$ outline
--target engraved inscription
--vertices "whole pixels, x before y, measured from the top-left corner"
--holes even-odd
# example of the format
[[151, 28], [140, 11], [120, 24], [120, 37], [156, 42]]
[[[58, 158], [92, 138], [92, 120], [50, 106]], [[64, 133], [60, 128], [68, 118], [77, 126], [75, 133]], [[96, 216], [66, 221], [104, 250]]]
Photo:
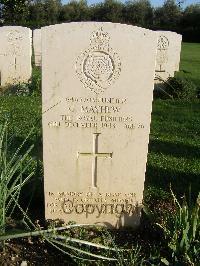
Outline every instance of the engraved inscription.
[[84, 192], [49, 192], [48, 195], [49, 200], [46, 205], [50, 213], [55, 213], [58, 215], [63, 215], [77, 214], [86, 216], [86, 218], [91, 215], [95, 215], [98, 219], [102, 214], [107, 215], [114, 215], [119, 218], [123, 213], [125, 213], [131, 216], [133, 214], [137, 211], [138, 202], [136, 200], [136, 193], [122, 193], [118, 192], [114, 193]]
[[12, 47], [12, 51], [11, 51], [14, 56], [19, 55], [19, 54], [21, 51], [21, 46], [20, 44], [23, 38], [20, 32], [16, 30], [15, 30], [8, 32], [7, 38], [9, 45], [13, 46]]
[[6, 53], [7, 55], [11, 55], [13, 57], [11, 61], [9, 63], [9, 71], [10, 69], [9, 75], [7, 78], [7, 83], [17, 83], [19, 78], [18, 73], [18, 58], [22, 52], [22, 48], [21, 44], [23, 39], [23, 36], [20, 31], [16, 30], [12, 30], [6, 35], [8, 44], [6, 48]]
[[165, 64], [167, 63], [168, 59], [168, 55], [169, 41], [165, 36], [161, 35], [160, 37], [159, 35], [157, 50], [157, 56], [156, 60], [158, 68], [157, 70], [156, 68], [156, 72], [165, 72], [164, 65]]
[[141, 130], [145, 128], [144, 124], [140, 121], [136, 121], [133, 115], [125, 112], [124, 108], [128, 102], [128, 98], [120, 98], [88, 97], [67, 97], [65, 100], [66, 104], [66, 108], [65, 113], [61, 114], [56, 121], [49, 121], [47, 125], [51, 128], [60, 128], [58, 127], [72, 128], [89, 129], [93, 128], [97, 132], [102, 129], [114, 129], [122, 127], [127, 130]]
[[89, 88], [92, 91], [98, 94], [102, 92], [106, 89], [119, 77], [121, 70], [121, 62], [117, 53], [113, 51], [109, 44], [110, 37], [109, 37], [108, 33], [104, 32], [102, 28], [92, 33], [90, 42], [90, 47], [78, 57], [75, 66], [77, 74], [80, 80], [83, 84], [85, 88]]

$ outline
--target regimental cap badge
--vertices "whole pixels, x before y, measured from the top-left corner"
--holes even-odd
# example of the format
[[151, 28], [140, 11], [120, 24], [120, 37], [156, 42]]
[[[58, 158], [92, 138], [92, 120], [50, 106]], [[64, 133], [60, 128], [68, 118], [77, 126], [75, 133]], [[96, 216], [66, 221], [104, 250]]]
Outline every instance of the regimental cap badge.
[[97, 94], [102, 92], [106, 89], [119, 77], [121, 70], [121, 62], [119, 57], [117, 53], [113, 51], [109, 44], [110, 38], [108, 33], [104, 32], [102, 28], [98, 29], [100, 30], [94, 31], [91, 35], [90, 44], [89, 48], [78, 57], [76, 63], [75, 68], [76, 66], [76, 72], [81, 82], [83, 83], [84, 87], [89, 89]]
[[169, 40], [164, 35], [160, 35], [158, 39], [158, 45], [157, 46], [158, 50], [167, 50], [169, 46]]
[[92, 36], [90, 40], [92, 46], [102, 46], [109, 45], [109, 42], [110, 38], [108, 34], [109, 33], [104, 32], [102, 28], [99, 29], [99, 30], [92, 33]]

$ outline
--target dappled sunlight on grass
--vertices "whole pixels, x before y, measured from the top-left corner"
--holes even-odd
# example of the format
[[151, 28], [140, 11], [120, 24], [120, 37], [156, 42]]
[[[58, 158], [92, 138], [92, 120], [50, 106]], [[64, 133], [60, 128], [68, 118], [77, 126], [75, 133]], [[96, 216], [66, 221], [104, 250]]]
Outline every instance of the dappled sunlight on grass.
[[155, 100], [153, 106], [152, 119], [147, 170], [146, 175], [146, 187], [157, 187], [157, 188], [168, 192], [171, 184], [174, 190], [180, 197], [187, 193], [190, 185], [191, 185], [193, 193], [194, 200], [200, 190], [200, 184], [199, 180], [200, 176], [200, 102], [198, 101], [189, 102], [179, 101], [165, 101]]
[[198, 43], [182, 43], [181, 61], [180, 66], [180, 72], [176, 74], [179, 76], [186, 77], [190, 79], [200, 88], [200, 44]]

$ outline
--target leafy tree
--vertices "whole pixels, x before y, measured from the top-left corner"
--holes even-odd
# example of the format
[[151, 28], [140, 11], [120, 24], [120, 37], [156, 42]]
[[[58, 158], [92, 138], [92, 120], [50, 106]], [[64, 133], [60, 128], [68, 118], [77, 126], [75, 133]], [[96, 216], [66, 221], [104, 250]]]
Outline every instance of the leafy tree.
[[63, 22], [80, 21], [85, 21], [90, 20], [90, 13], [89, 8], [87, 4], [87, 1], [83, 0], [77, 1], [72, 0], [74, 1], [68, 2], [70, 3], [63, 6], [62, 6], [60, 14], [59, 21]]
[[91, 17], [93, 21], [102, 21], [119, 22], [124, 22], [123, 15], [123, 10], [124, 6], [121, 2], [114, 0], [105, 0], [105, 2], [103, 3], [98, 4], [92, 7], [92, 15]]
[[181, 8], [182, 8], [182, 6], [185, 2], [187, 0], [176, 0], [177, 5]]
[[44, 8], [44, 1], [42, 0], [36, 0], [32, 2], [29, 8], [29, 15], [28, 26], [35, 28], [39, 28], [46, 25], [45, 11]]
[[181, 8], [176, 4], [174, 0], [166, 0], [163, 5], [162, 7], [156, 9], [154, 13], [154, 26], [155, 26], [160, 29], [169, 30], [175, 30], [179, 27], [182, 14], [181, 13]]
[[152, 8], [150, 3], [149, 0], [136, 0], [127, 2], [125, 8], [124, 17], [127, 23], [144, 27], [151, 27], [153, 19], [153, 8]]
[[4, 25], [23, 25], [25, 24], [28, 17], [29, 11], [30, 0], [0, 0], [1, 16], [2, 22], [3, 20]]
[[28, 24], [30, 27], [37, 28], [48, 25], [58, 23], [61, 9], [61, 1], [59, 0], [34, 0], [29, 7], [29, 17]]
[[56, 24], [58, 22], [59, 14], [60, 16], [61, 4], [61, 0], [45, 0], [44, 3], [45, 16], [46, 24], [50, 25], [51, 24]]
[[184, 40], [190, 41], [191, 42], [195, 41], [196, 42], [200, 42], [200, 4], [194, 4], [196, 5], [191, 5], [189, 6], [184, 10], [181, 22], [181, 34], [183, 34]]
[[200, 29], [200, 4], [194, 4], [189, 6], [188, 6], [183, 13], [182, 24], [183, 27], [189, 27], [195, 29]]
[[39, 28], [44, 26], [63, 22], [80, 21], [106, 21], [130, 24], [157, 30], [169, 30], [178, 32], [183, 34], [183, 40], [188, 41], [200, 41], [200, 4], [191, 5], [183, 9], [182, 4], [185, 0], [165, 0], [163, 6], [155, 8], [151, 7], [150, 0], [129, 0], [123, 4], [123, 3], [118, 0], [103, 0], [105, 1], [88, 7], [87, 0], [72, 0], [67, 4], [63, 5], [61, 0], [0, 0], [0, 26], [5, 25], [18, 25], [27, 26], [33, 28]]

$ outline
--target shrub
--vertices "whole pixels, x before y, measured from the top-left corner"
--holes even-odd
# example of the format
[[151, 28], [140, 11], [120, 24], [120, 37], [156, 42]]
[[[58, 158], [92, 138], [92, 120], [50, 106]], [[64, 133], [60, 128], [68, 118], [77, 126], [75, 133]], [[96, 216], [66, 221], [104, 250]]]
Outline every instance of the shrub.
[[1, 94], [3, 94], [3, 96], [9, 96], [13, 95], [20, 96], [26, 96], [30, 95], [30, 92], [29, 83], [17, 83], [19, 84], [8, 85], [2, 88], [1, 89]]
[[175, 99], [182, 99], [189, 100], [197, 98], [197, 88], [195, 84], [190, 80], [186, 78], [178, 77], [170, 77], [165, 83], [164, 89], [166, 93], [170, 95]]

